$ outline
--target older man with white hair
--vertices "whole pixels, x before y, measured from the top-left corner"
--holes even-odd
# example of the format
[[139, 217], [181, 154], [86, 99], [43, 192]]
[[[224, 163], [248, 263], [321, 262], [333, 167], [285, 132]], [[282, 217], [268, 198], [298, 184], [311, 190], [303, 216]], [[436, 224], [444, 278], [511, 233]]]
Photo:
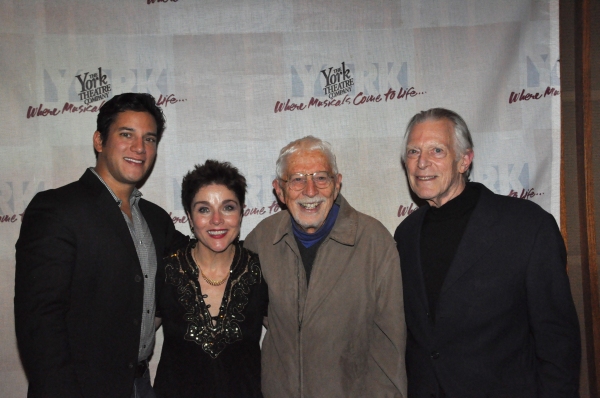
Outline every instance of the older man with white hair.
[[408, 331], [406, 359], [409, 398], [462, 398], [495, 397], [499, 398], [578, 397], [580, 342], [578, 323], [567, 277], [565, 247], [554, 217], [532, 202], [494, 194], [483, 185], [467, 181], [474, 154], [473, 143], [467, 125], [455, 112], [440, 107], [417, 113], [408, 124], [402, 154], [410, 186], [413, 192], [427, 203], [402, 221], [395, 234], [402, 265], [406, 320]]
[[248, 249], [258, 253], [269, 292], [268, 329], [263, 343], [262, 360], [262, 386], [265, 397], [361, 397], [406, 397], [406, 380], [404, 357], [406, 331], [404, 321], [401, 276], [399, 258], [391, 235], [380, 222], [353, 209], [340, 193], [342, 176], [337, 169], [336, 160], [329, 144], [315, 137], [308, 136], [289, 144], [281, 150], [277, 165], [277, 177], [273, 182], [273, 187], [279, 199], [288, 209], [265, 219], [248, 235], [245, 244]]

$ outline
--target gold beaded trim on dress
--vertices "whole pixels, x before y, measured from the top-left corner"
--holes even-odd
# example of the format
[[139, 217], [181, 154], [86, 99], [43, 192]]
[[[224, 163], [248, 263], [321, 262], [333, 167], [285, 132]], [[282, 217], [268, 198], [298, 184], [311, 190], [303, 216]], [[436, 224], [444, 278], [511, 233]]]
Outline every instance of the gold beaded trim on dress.
[[196, 241], [192, 241], [185, 250], [179, 251], [176, 256], [169, 257], [166, 267], [166, 283], [175, 286], [179, 302], [185, 309], [184, 319], [188, 326], [184, 339], [200, 345], [204, 351], [213, 358], [217, 357], [227, 345], [242, 339], [242, 333], [239, 325], [244, 319], [243, 311], [248, 301], [251, 286], [261, 281], [261, 271], [257, 261], [251, 257], [249, 252], [236, 243], [236, 251], [231, 268], [231, 273], [228, 280], [218, 315], [214, 319], [210, 314], [208, 307], [204, 301], [198, 279], [198, 269], [191, 256], [191, 251], [195, 245]]

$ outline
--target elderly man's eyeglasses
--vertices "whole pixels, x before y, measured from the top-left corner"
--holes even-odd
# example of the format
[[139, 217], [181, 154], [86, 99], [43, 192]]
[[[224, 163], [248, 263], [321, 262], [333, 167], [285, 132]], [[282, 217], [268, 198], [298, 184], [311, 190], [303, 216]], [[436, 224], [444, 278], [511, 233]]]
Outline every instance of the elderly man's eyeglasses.
[[304, 189], [306, 186], [308, 177], [311, 177], [316, 187], [320, 189], [327, 188], [330, 184], [333, 176], [329, 175], [327, 171], [321, 171], [309, 174], [297, 173], [290, 175], [288, 180], [281, 180], [288, 183], [290, 188], [297, 191]]

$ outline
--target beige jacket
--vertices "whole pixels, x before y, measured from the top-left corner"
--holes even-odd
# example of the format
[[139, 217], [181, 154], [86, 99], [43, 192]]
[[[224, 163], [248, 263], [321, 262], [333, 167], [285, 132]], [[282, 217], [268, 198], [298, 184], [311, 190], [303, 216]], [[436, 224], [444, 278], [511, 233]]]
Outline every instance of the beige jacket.
[[300, 397], [361, 397], [406, 397], [405, 346], [406, 334], [400, 264], [395, 242], [390, 234], [380, 222], [354, 210], [340, 194], [337, 199], [340, 209], [334, 228], [319, 248], [312, 270], [309, 287], [307, 288], [305, 272], [292, 230], [290, 216], [287, 211], [282, 211], [262, 221], [247, 237], [244, 246], [258, 254], [269, 292], [268, 329], [262, 347], [262, 387], [265, 398]]

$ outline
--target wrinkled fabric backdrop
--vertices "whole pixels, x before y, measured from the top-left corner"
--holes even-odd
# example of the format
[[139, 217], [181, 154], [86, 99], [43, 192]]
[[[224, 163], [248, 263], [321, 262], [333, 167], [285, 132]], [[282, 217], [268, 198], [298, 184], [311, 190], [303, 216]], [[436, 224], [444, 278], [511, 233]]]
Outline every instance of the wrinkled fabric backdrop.
[[[170, 212], [179, 231], [190, 232], [180, 202], [180, 183], [183, 175], [195, 164], [210, 158], [231, 162], [245, 174], [249, 184], [242, 238], [262, 219], [279, 210], [271, 187], [278, 150], [290, 141], [311, 134], [332, 143], [343, 178], [343, 194], [355, 208], [380, 220], [391, 232], [414, 207], [400, 160], [399, 148], [407, 121], [417, 112], [433, 107], [448, 107], [464, 117], [473, 133], [475, 156], [472, 178], [499, 194], [525, 197], [559, 217], [560, 99], [558, 36], [558, 0], [423, 0], [417, 1], [365, 0], [161, 0], [0, 0], [0, 323], [0, 397], [24, 397], [27, 385], [15, 343], [13, 312], [14, 278], [14, 245], [18, 237], [22, 213], [35, 193], [77, 180], [86, 167], [95, 165], [92, 140], [99, 105], [114, 95], [130, 91], [151, 93], [159, 100], [168, 121], [153, 172], [141, 190], [145, 197]], [[160, 336], [152, 363], [156, 366], [162, 340]]]

